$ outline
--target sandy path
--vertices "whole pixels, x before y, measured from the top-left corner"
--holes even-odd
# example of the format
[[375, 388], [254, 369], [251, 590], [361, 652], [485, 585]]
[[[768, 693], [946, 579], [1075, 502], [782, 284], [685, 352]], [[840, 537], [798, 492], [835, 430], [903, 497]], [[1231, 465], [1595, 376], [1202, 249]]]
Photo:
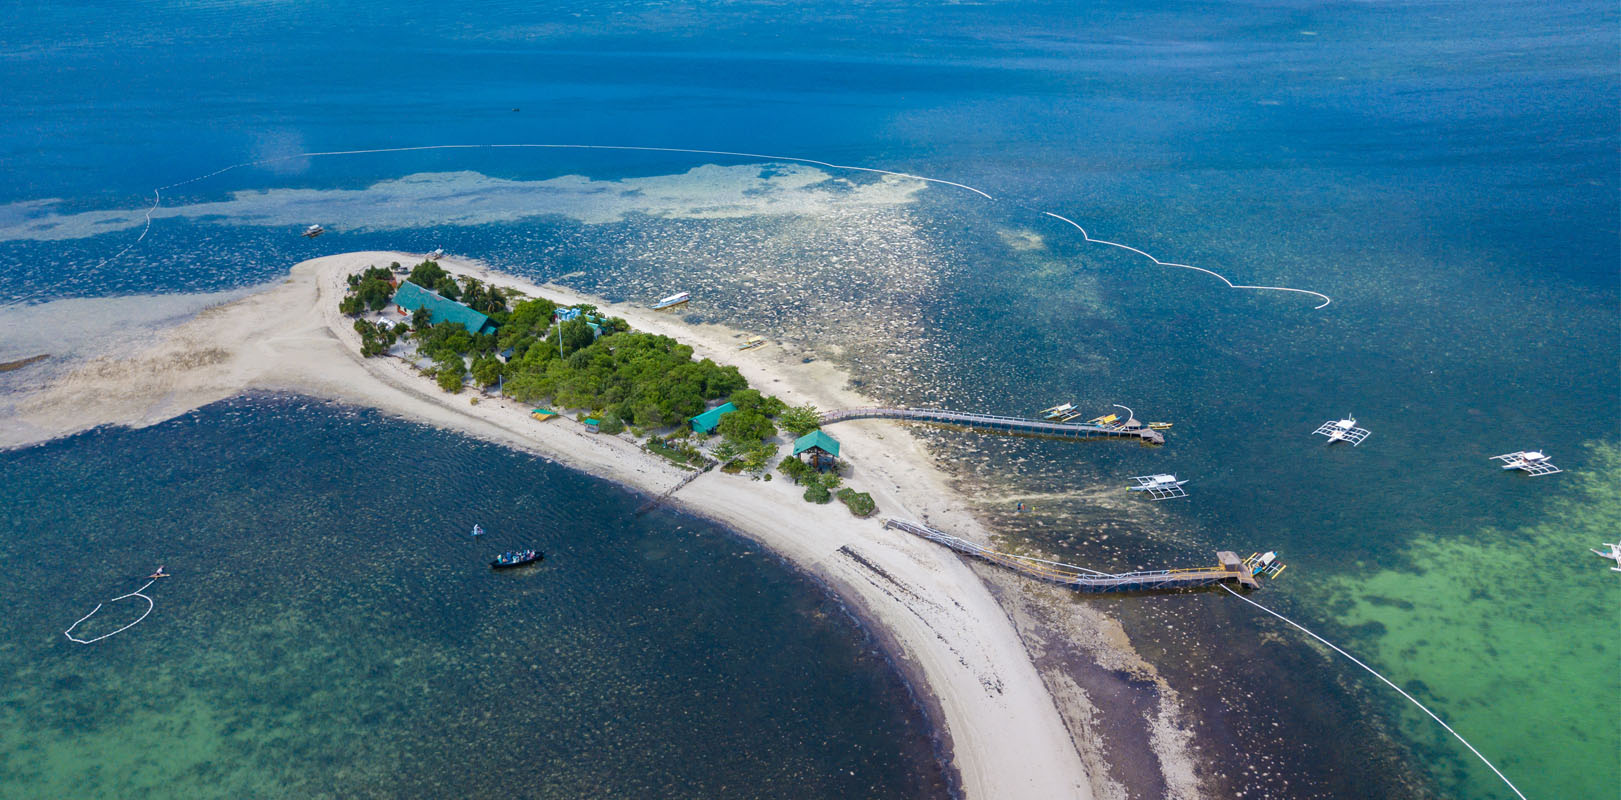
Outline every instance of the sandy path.
[[[873, 519], [857, 520], [840, 504], [808, 505], [788, 480], [759, 481], [711, 471], [680, 491], [675, 500], [686, 510], [717, 520], [759, 541], [825, 582], [873, 624], [914, 680], [921, 680], [936, 721], [942, 723], [969, 798], [1090, 798], [1086, 772], [1054, 703], [1002, 608], [968, 567], [945, 549], [881, 527], [878, 516], [918, 519], [960, 535], [986, 541], [988, 535], [953, 497], [919, 442], [901, 427], [879, 422], [852, 422], [831, 427], [849, 467], [848, 484], [872, 494], [880, 509]], [[568, 418], [536, 423], [517, 403], [489, 400], [471, 406], [468, 393], [447, 396], [396, 358], [361, 359], [351, 321], [336, 311], [345, 275], [373, 264], [412, 263], [421, 256], [376, 252], [332, 256], [298, 264], [287, 279], [247, 298], [208, 310], [151, 343], [131, 344], [125, 354], [90, 360], [42, 391], [18, 400], [14, 415], [0, 421], [0, 447], [16, 447], [105, 424], [150, 425], [249, 389], [287, 390], [360, 404], [528, 451], [648, 492], [661, 492], [685, 474], [622, 438], [587, 433]], [[738, 366], [751, 385], [796, 405], [809, 402], [823, 409], [871, 404], [849, 390], [845, 374], [822, 362], [807, 363], [772, 344], [754, 351], [736, 351], [737, 332], [717, 325], [687, 325], [673, 315], [604, 302], [555, 287], [536, 287], [473, 263], [441, 259], [449, 270], [565, 302], [591, 302], [642, 330], [669, 335], [693, 346], [696, 356]]]

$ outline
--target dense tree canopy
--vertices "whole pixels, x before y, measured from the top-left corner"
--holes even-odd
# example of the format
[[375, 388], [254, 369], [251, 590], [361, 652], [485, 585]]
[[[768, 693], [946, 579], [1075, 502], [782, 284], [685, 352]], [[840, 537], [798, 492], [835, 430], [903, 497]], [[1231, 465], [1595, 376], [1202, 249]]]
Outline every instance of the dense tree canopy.
[[640, 427], [659, 427], [679, 424], [706, 409], [708, 401], [726, 397], [747, 385], [735, 367], [721, 367], [708, 360], [692, 361], [692, 349], [667, 337], [635, 332], [606, 335], [580, 349], [561, 357], [553, 346], [529, 347], [522, 357], [509, 364], [505, 393], [526, 403], [549, 398], [558, 406], [603, 410]]
[[431, 289], [437, 286], [441, 280], [449, 277], [448, 273], [439, 266], [436, 262], [429, 260], [416, 265], [411, 271], [407, 279], [418, 286]]

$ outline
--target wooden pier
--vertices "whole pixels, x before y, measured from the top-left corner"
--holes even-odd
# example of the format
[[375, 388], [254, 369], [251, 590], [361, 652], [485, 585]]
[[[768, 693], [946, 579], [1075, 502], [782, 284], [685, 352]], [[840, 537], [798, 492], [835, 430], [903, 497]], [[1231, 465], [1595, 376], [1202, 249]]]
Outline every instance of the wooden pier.
[[822, 413], [821, 425], [857, 419], [895, 419], [1002, 434], [1069, 439], [1116, 438], [1137, 439], [1147, 444], [1162, 445], [1165, 439], [1161, 433], [1133, 420], [1121, 426], [1105, 426], [1086, 423], [1068, 423], [1046, 420], [932, 409], [870, 407], [838, 410]]
[[1189, 589], [1231, 582], [1250, 588], [1260, 588], [1260, 583], [1247, 565], [1232, 551], [1217, 551], [1218, 564], [1212, 567], [1157, 570], [1113, 574], [1094, 571], [1050, 561], [994, 551], [970, 541], [919, 524], [886, 518], [884, 528], [903, 531], [1031, 577], [1089, 593]]

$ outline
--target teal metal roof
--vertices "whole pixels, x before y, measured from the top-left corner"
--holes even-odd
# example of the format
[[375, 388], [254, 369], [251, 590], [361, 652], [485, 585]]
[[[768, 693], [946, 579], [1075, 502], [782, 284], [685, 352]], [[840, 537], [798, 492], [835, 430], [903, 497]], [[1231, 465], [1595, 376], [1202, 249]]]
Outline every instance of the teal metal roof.
[[467, 306], [440, 296], [409, 281], [401, 283], [393, 299], [395, 304], [408, 311], [414, 311], [421, 306], [429, 309], [431, 323], [436, 324], [448, 321], [460, 323], [471, 333], [487, 332], [495, 327], [487, 316]]
[[834, 439], [821, 430], [816, 430], [795, 440], [793, 450], [793, 455], [797, 456], [806, 450], [813, 447], [818, 448], [835, 457], [839, 455], [840, 444]]
[[726, 414], [738, 410], [730, 401], [722, 405], [708, 410], [694, 417], [689, 420], [694, 430], [701, 433], [712, 433], [718, 425], [721, 417]]

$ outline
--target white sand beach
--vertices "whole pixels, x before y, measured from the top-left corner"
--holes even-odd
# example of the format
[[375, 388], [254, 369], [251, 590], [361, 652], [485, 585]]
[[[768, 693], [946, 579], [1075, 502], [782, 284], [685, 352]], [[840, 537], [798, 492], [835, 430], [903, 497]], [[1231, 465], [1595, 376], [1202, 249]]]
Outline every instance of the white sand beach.
[[[935, 545], [882, 527], [882, 516], [922, 521], [961, 536], [987, 542], [988, 534], [957, 500], [919, 442], [901, 426], [882, 422], [848, 422], [828, 429], [842, 444], [849, 485], [872, 494], [880, 511], [870, 519], [856, 519], [840, 504], [810, 505], [789, 480], [761, 481], [711, 470], [682, 489], [670, 502], [750, 536], [822, 581], [870, 622], [916, 684], [948, 739], [966, 796], [973, 798], [1091, 798], [1094, 792], [1069, 730], [1002, 607], [959, 556]], [[489, 397], [471, 405], [472, 392], [446, 394], [397, 358], [362, 359], [352, 321], [337, 311], [346, 275], [372, 265], [421, 261], [421, 255], [364, 251], [298, 263], [285, 281], [206, 311], [165, 332], [73, 366], [43, 389], [24, 395], [0, 424], [0, 448], [24, 446], [102, 425], [148, 426], [247, 390], [289, 391], [361, 405], [534, 453], [649, 493], [662, 492], [687, 474], [624, 438], [590, 433], [572, 419], [532, 420], [525, 405]], [[832, 365], [770, 346], [739, 352], [739, 332], [715, 325], [688, 325], [675, 315], [606, 302], [555, 287], [530, 285], [474, 262], [439, 259], [450, 271], [566, 303], [589, 302], [645, 331], [668, 335], [694, 347], [695, 356], [737, 366], [753, 387], [796, 405], [810, 402], [822, 410], [873, 404], [847, 388], [847, 377]]]

